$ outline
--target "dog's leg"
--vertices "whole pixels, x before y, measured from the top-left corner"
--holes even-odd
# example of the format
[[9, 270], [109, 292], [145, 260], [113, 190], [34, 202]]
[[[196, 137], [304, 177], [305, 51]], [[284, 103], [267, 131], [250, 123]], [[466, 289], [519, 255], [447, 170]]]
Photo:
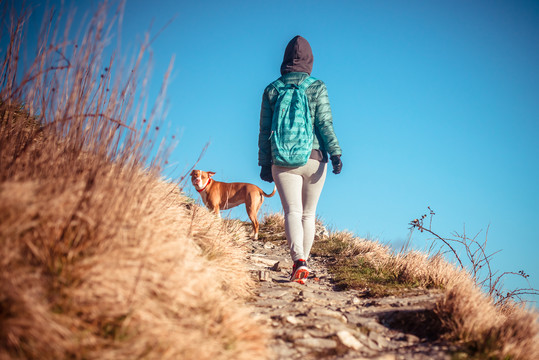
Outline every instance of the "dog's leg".
[[253, 226], [253, 236], [254, 240], [258, 240], [259, 227], [259, 223], [257, 219], [257, 215], [263, 201], [262, 197], [259, 198], [259, 200], [254, 197], [252, 197], [249, 202], [248, 200], [246, 203], [246, 210], [251, 221]]
[[248, 206], [246, 206], [248, 215], [252, 223], [253, 229], [253, 238], [254, 240], [258, 240], [259, 224], [257, 218], [257, 214]]
[[220, 207], [218, 203], [216, 205], [214, 201], [212, 201], [208, 200], [207, 204], [206, 205], [209, 210], [220, 219], [221, 218], [220, 213]]

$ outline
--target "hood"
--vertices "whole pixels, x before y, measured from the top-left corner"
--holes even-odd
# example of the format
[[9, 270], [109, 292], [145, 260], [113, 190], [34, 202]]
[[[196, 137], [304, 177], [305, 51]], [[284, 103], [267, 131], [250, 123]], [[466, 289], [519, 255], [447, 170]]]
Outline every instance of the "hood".
[[286, 48], [280, 71], [282, 75], [292, 72], [303, 72], [311, 74], [313, 63], [313, 54], [310, 45], [306, 39], [298, 35], [293, 38], [288, 44]]

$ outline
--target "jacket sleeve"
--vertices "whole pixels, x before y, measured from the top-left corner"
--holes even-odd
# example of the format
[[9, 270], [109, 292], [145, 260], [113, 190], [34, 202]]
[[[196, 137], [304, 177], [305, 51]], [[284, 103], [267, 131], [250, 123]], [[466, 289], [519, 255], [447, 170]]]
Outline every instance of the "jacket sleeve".
[[322, 139], [324, 148], [329, 152], [330, 156], [337, 155], [341, 155], [342, 153], [341, 149], [334, 131], [331, 111], [327, 89], [323, 81], [320, 85], [317, 97], [314, 123]]
[[270, 137], [271, 133], [271, 128], [273, 113], [269, 99], [268, 88], [266, 88], [263, 95], [260, 116], [260, 124], [258, 144], [259, 149], [258, 156], [258, 166], [271, 166], [272, 162], [271, 149]]

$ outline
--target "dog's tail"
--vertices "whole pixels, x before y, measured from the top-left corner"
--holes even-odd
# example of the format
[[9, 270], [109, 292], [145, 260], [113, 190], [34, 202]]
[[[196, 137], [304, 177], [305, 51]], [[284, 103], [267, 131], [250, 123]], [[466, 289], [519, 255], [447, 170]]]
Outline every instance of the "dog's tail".
[[276, 192], [277, 189], [275, 185], [273, 191], [271, 194], [266, 194], [262, 189], [261, 191], [262, 195], [269, 198], [270, 197], [274, 196]]

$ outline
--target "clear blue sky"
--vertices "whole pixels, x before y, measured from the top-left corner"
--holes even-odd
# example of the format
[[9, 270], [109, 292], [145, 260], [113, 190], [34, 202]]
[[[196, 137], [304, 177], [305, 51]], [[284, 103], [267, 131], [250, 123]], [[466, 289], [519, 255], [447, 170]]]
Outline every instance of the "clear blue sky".
[[[164, 175], [172, 177], [182, 176], [197, 159], [206, 143], [211, 143], [197, 168], [216, 172], [215, 180], [251, 182], [270, 192], [273, 186], [260, 180], [257, 162], [257, 143], [260, 105], [263, 89], [278, 76], [285, 46], [292, 37], [299, 34], [310, 42], [314, 55], [313, 75], [327, 83], [334, 119], [334, 127], [343, 151], [343, 172], [339, 175], [329, 174], [318, 207], [318, 216], [334, 230], [349, 230], [360, 236], [399, 246], [409, 237], [408, 223], [432, 207], [436, 212], [433, 229], [445, 237], [463, 230], [483, 240], [489, 227], [487, 251], [503, 250], [492, 259], [493, 268], [503, 271], [523, 270], [529, 274], [532, 287], [539, 288], [539, 188], [539, 1], [212, 1], [159, 1], [127, 0], [121, 31], [123, 45], [137, 45], [146, 30], [153, 34], [175, 16], [174, 20], [152, 43], [154, 62], [152, 82], [156, 93], [171, 57], [176, 56], [168, 95], [167, 135], [176, 134], [180, 139]], [[262, 212], [277, 212], [281, 210], [279, 198], [266, 199]], [[96, 2], [80, 0], [78, 16], [95, 7]], [[415, 234], [412, 243], [420, 249], [427, 244], [426, 237]], [[229, 216], [247, 219], [243, 207], [230, 212]], [[523, 282], [507, 281], [507, 288], [528, 286]], [[197, 199], [199, 195], [189, 186], [185, 189]]]

